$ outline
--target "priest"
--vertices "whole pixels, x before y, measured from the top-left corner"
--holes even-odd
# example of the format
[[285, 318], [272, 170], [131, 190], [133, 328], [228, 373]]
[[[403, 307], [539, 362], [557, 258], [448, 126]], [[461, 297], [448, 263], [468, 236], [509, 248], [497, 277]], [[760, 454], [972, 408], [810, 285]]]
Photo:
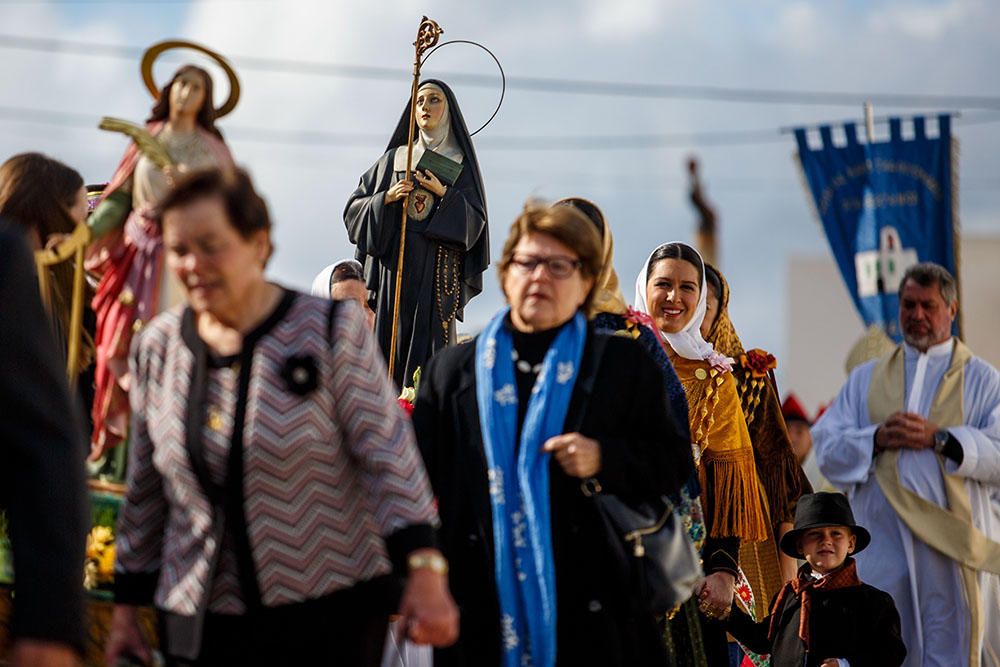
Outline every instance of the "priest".
[[892, 595], [900, 613], [908, 667], [950, 666], [1000, 667], [1000, 520], [994, 508], [1000, 493], [1000, 373], [951, 334], [958, 306], [956, 281], [942, 266], [924, 262], [908, 269], [900, 285], [900, 323], [905, 342], [890, 353], [855, 368], [833, 404], [811, 430], [819, 466], [826, 479], [846, 492], [857, 517], [876, 536], [870, 549], [856, 558], [860, 577]]

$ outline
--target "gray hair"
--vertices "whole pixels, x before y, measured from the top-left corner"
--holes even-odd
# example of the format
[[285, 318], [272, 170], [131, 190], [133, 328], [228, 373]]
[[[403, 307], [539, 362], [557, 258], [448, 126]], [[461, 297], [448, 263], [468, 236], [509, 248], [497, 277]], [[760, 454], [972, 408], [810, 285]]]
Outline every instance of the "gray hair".
[[946, 305], [950, 306], [958, 300], [958, 292], [956, 279], [945, 267], [933, 262], [922, 262], [912, 266], [905, 271], [899, 286], [899, 291], [902, 292], [903, 287], [908, 280], [912, 280], [923, 288], [936, 284], [939, 288]]

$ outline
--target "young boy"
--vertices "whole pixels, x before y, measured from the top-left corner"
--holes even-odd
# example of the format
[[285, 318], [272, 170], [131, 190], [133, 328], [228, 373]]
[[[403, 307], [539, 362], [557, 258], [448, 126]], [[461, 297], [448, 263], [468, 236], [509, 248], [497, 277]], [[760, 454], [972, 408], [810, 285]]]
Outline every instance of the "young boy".
[[886, 593], [860, 581], [851, 554], [859, 552], [869, 544], [871, 537], [866, 529], [856, 524], [846, 496], [836, 493], [815, 493], [802, 496], [797, 503], [794, 528], [783, 536], [779, 546], [786, 554], [806, 561], [795, 579], [785, 584], [772, 603], [770, 615], [758, 624], [734, 605], [728, 624], [729, 632], [751, 650], [761, 654], [771, 654], [772, 667], [899, 667], [907, 654], [900, 633], [900, 620], [893, 599]]

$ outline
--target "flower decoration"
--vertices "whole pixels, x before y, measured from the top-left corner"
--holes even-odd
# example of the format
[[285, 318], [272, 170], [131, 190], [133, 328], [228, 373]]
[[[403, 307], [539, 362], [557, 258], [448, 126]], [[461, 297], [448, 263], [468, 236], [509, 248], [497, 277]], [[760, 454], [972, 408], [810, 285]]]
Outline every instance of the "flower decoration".
[[310, 355], [296, 355], [287, 359], [281, 372], [281, 376], [285, 381], [288, 389], [299, 396], [305, 396], [317, 388], [319, 374], [316, 359]]
[[116, 552], [113, 530], [106, 526], [94, 526], [87, 537], [84, 570], [85, 575], [84, 585], [87, 590], [92, 590], [103, 584], [108, 584], [113, 581], [114, 567]]
[[407, 387], [403, 387], [401, 393], [396, 400], [407, 416], [412, 415], [417, 390], [420, 382], [421, 368], [419, 367], [413, 372], [413, 386]]
[[414, 407], [413, 403], [402, 396], [397, 399], [399, 406], [403, 409], [404, 413], [408, 416], [412, 415]]
[[753, 349], [748, 351], [740, 357], [740, 362], [742, 366], [750, 370], [754, 378], [762, 378], [767, 376], [769, 372], [777, 367], [777, 361], [774, 355], [760, 349]]

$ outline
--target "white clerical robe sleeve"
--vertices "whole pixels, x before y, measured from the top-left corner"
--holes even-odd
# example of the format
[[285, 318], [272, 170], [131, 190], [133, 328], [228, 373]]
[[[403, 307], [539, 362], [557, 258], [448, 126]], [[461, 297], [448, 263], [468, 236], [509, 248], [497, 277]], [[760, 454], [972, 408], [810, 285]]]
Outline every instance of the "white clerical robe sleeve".
[[945, 464], [948, 472], [993, 485], [1000, 485], [1000, 372], [978, 359], [974, 359], [967, 365], [964, 391], [965, 425], [947, 428], [961, 444], [964, 456], [961, 466], [950, 460]]
[[822, 473], [831, 484], [845, 491], [849, 487], [866, 482], [873, 469], [874, 434], [878, 425], [869, 425], [867, 395], [873, 363], [868, 363], [854, 370], [833, 403], [811, 429], [817, 462]]

